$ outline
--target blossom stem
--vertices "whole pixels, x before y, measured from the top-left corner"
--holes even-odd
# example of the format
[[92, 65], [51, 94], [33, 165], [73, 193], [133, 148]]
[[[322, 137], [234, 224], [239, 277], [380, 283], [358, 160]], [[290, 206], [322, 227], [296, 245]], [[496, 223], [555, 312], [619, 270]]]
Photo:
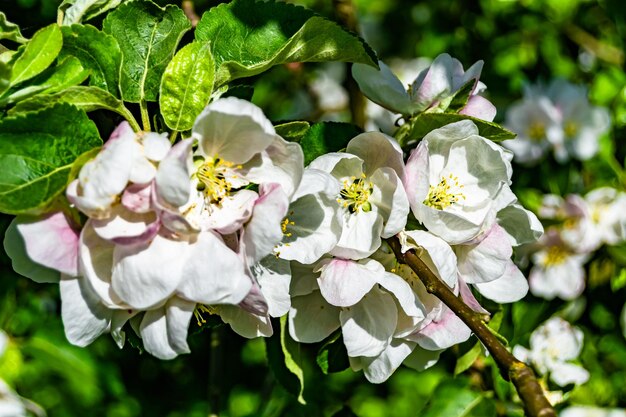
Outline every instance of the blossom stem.
[[150, 132], [151, 130], [150, 120], [147, 106], [147, 102], [145, 100], [141, 100], [140, 104], [140, 108], [143, 127], [144, 132]]
[[398, 261], [407, 265], [413, 270], [425, 286], [428, 292], [436, 296], [454, 312], [472, 331], [486, 347], [498, 365], [504, 378], [511, 381], [514, 385], [529, 417], [554, 417], [558, 416], [548, 401], [532, 370], [524, 363], [516, 359], [489, 329], [483, 320], [442, 282], [416, 254], [412, 249], [403, 253], [400, 241], [394, 236], [386, 241], [394, 252]]

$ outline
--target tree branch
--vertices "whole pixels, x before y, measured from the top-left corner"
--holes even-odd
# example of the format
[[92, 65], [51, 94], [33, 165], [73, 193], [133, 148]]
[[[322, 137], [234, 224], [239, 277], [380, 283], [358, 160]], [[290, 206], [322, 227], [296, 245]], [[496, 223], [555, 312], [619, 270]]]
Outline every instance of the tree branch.
[[454, 312], [472, 331], [487, 348], [498, 365], [503, 376], [514, 384], [525, 408], [528, 417], [556, 417], [557, 414], [546, 398], [532, 370], [525, 364], [515, 358], [490, 330], [481, 318], [446, 286], [412, 250], [403, 253], [400, 241], [394, 236], [386, 241], [394, 252], [398, 261], [407, 265], [413, 270], [425, 286], [428, 292], [436, 296]]

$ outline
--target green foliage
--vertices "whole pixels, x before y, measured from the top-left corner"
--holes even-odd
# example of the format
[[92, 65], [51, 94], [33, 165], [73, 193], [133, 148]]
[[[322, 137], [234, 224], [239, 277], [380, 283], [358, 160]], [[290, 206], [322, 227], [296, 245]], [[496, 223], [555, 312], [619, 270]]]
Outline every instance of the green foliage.
[[320, 348], [317, 354], [316, 361], [318, 365], [324, 374], [339, 372], [346, 370], [350, 366], [346, 349], [343, 340], [342, 335], [340, 331], [337, 331], [332, 334]]
[[122, 57], [120, 49], [115, 38], [89, 25], [78, 25], [77, 24], [67, 27], [62, 27], [63, 41], [63, 46], [59, 55], [60, 57], [69, 56], [74, 56], [78, 58], [83, 66], [90, 71], [89, 85], [105, 89], [114, 96], [119, 97], [118, 85], [119, 83], [119, 75]]
[[174, 54], [177, 46], [184, 33], [192, 26], [181, 9], [173, 5], [162, 8], [149, 1], [139, 0], [126, 3], [107, 15], [103, 25], [103, 30], [118, 40], [122, 55], [122, 64], [120, 74], [120, 90], [123, 100], [129, 102], [156, 101], [163, 73]]
[[0, 12], [0, 40], [5, 39], [20, 43], [24, 43], [28, 41], [28, 39], [24, 38], [21, 33], [19, 26], [7, 20], [6, 16], [4, 12]]
[[[275, 333], [272, 337], [266, 339], [266, 347], [269, 366], [272, 370], [276, 378], [285, 389], [297, 397], [299, 403], [306, 404], [303, 396], [304, 388], [304, 375], [302, 362], [301, 345], [295, 342], [290, 336], [287, 327], [287, 315], [280, 318], [280, 325], [275, 327]], [[276, 327], [279, 327], [280, 331], [276, 331]], [[277, 324], [275, 320], [274, 324]]]
[[300, 144], [304, 153], [305, 162], [305, 166], [319, 156], [331, 152], [336, 152], [345, 148], [349, 141], [355, 136], [361, 133], [361, 130], [356, 126], [348, 123], [322, 122], [313, 125], [300, 140]]
[[220, 5], [206, 12], [198, 24], [195, 34], [197, 40], [211, 41], [217, 68], [216, 85], [221, 86], [233, 80], [258, 74], [275, 65], [292, 62], [314, 62], [333, 61], [356, 62], [375, 66], [377, 61], [375, 54], [359, 37], [348, 32], [335, 23], [316, 15], [309, 10], [282, 2], [256, 2], [252, 0], [237, 0], [232, 3]]
[[481, 403], [490, 401], [480, 394], [459, 384], [453, 383], [445, 383], [438, 386], [433, 396], [431, 401], [426, 408], [421, 414], [422, 417], [459, 417], [478, 416], [483, 417], [496, 416], [495, 408]]
[[65, 189], [73, 165], [79, 156], [102, 144], [98, 131], [94, 123], [88, 119], [85, 113], [65, 103], [34, 113], [28, 113], [0, 120], [0, 164], [3, 168], [4, 179], [0, 187], [0, 212], [14, 214], [32, 212], [43, 208]]
[[161, 112], [166, 124], [172, 129], [178, 131], [185, 131], [191, 129], [196, 118], [208, 103], [213, 91], [215, 72], [215, 66], [209, 42], [195, 41], [182, 48], [169, 63], [161, 80], [160, 95], [159, 101]]
[[10, 81], [12, 86], [36, 76], [50, 66], [60, 52], [63, 41], [61, 31], [58, 25], [52, 24], [38, 31], [28, 43], [20, 47], [12, 62], [12, 73]]
[[282, 137], [286, 140], [293, 142], [300, 142], [309, 129], [311, 125], [307, 122], [303, 121], [294, 121], [275, 126], [276, 133]]

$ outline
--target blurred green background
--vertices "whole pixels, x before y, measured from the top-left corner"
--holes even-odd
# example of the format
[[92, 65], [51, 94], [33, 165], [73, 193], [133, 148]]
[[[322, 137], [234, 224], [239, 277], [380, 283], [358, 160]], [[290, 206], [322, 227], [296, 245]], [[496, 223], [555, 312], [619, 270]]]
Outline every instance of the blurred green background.
[[[467, 405], [464, 416], [523, 415], [509, 385], [499, 375], [489, 358], [478, 358], [465, 373], [452, 377], [457, 359], [475, 345], [475, 339], [447, 351], [435, 367], [421, 374], [402, 367], [385, 385], [370, 385], [361, 374], [348, 370], [326, 377], [314, 363], [318, 345], [302, 347], [307, 362], [304, 406], [280, 386], [266, 364], [264, 340], [246, 341], [225, 327], [200, 329], [192, 322], [191, 353], [166, 363], [141, 352], [129, 343], [120, 351], [109, 337], [103, 337], [87, 348], [72, 347], [65, 339], [60, 318], [58, 289], [53, 285], [39, 285], [15, 274], [5, 253], [0, 254], [0, 326], [10, 337], [9, 348], [0, 360], [0, 376], [22, 396], [39, 404], [51, 416], [96, 416], [119, 417], [150, 416], [207, 416], [210, 409], [224, 416], [346, 416], [372, 417], [434, 415], [432, 399], [453, 398]], [[609, 136], [603, 138], [603, 154], [585, 163], [576, 162], [562, 168], [549, 159], [539, 171], [517, 170], [515, 177], [516, 192], [532, 207], [537, 195], [548, 192], [579, 192], [603, 184], [624, 188], [607, 158], [623, 166], [626, 135], [626, 75], [624, 71], [624, 51], [626, 8], [621, 0], [450, 0], [428, 1], [390, 0], [354, 0], [359, 30], [383, 60], [432, 58], [445, 51], [468, 66], [478, 60], [486, 61], [481, 79], [488, 87], [488, 98], [498, 107], [497, 121], [502, 121], [508, 105], [521, 97], [524, 83], [561, 77], [589, 86], [592, 103], [610, 108], [614, 126]], [[559, 312], [585, 330], [585, 346], [581, 361], [591, 374], [590, 382], [569, 392], [570, 403], [626, 408], [626, 342], [619, 324], [619, 314], [626, 299], [626, 246], [600, 250], [588, 266], [588, 287], [583, 297], [568, 304], [529, 297], [514, 306], [504, 306], [501, 332], [512, 344], [527, 344], [530, 332], [553, 313]], [[322, 73], [330, 73], [340, 86], [348, 66], [343, 64], [333, 67], [310, 64], [278, 67], [244, 83], [255, 86], [253, 98], [273, 120], [303, 118], [312, 121], [330, 116], [320, 107], [321, 95], [333, 92], [311, 88]], [[57, 0], [0, 0], [0, 9], [30, 37], [40, 26], [56, 21]], [[305, 0], [296, 2], [336, 20], [338, 1]], [[332, 118], [349, 122], [350, 112], [344, 107], [333, 110]], [[214, 1], [198, 0], [193, 3], [197, 14], [218, 3]], [[3, 234], [11, 218], [0, 217], [0, 230]]]

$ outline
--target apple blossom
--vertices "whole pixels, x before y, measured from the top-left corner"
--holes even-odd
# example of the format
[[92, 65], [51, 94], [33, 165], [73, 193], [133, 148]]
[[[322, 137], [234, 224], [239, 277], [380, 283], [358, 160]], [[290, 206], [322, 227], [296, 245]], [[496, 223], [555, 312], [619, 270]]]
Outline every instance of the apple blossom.
[[585, 405], [575, 405], [563, 409], [559, 415], [562, 417], [626, 417], [626, 410], [622, 409], [614, 408], [604, 408], [596, 407]]
[[489, 101], [479, 95], [486, 87], [478, 81], [484, 62], [478, 61], [464, 72], [461, 62], [444, 53], [436, 57], [429, 67], [421, 71], [409, 87], [407, 91], [400, 81], [383, 62], [379, 61], [380, 70], [361, 64], [354, 64], [352, 73], [360, 88], [369, 99], [385, 108], [404, 115], [411, 115], [428, 110], [442, 112], [446, 110], [454, 97], [463, 87], [471, 82], [470, 96], [466, 105], [458, 112], [490, 121], [495, 117], [496, 109]]
[[564, 386], [570, 384], [583, 384], [588, 380], [589, 374], [584, 368], [571, 362], [577, 358], [582, 350], [583, 334], [581, 330], [571, 325], [566, 321], [558, 317], [552, 317], [533, 332], [530, 338], [530, 350], [518, 345], [513, 348], [513, 354], [522, 361], [533, 365], [540, 374], [549, 374], [551, 380], [559, 386]]
[[400, 180], [404, 172], [404, 164], [400, 147], [392, 138], [377, 132], [369, 132], [358, 135], [349, 142], [345, 153], [330, 153], [319, 157], [312, 161], [308, 168], [329, 172], [341, 189], [335, 197], [342, 212], [342, 231], [337, 245], [330, 251], [331, 255], [344, 258], [357, 259], [365, 258], [374, 252], [381, 244], [381, 238], [388, 238], [401, 231], [406, 223], [409, 208], [406, 194]]
[[501, 193], [511, 194], [509, 188], [512, 169], [506, 153], [501, 147], [478, 135], [478, 128], [470, 121], [461, 121], [430, 131], [412, 152], [408, 160], [403, 180], [413, 214], [428, 230], [451, 244], [459, 244], [468, 242], [492, 227], [496, 220], [496, 214], [499, 208], [496, 201]]

